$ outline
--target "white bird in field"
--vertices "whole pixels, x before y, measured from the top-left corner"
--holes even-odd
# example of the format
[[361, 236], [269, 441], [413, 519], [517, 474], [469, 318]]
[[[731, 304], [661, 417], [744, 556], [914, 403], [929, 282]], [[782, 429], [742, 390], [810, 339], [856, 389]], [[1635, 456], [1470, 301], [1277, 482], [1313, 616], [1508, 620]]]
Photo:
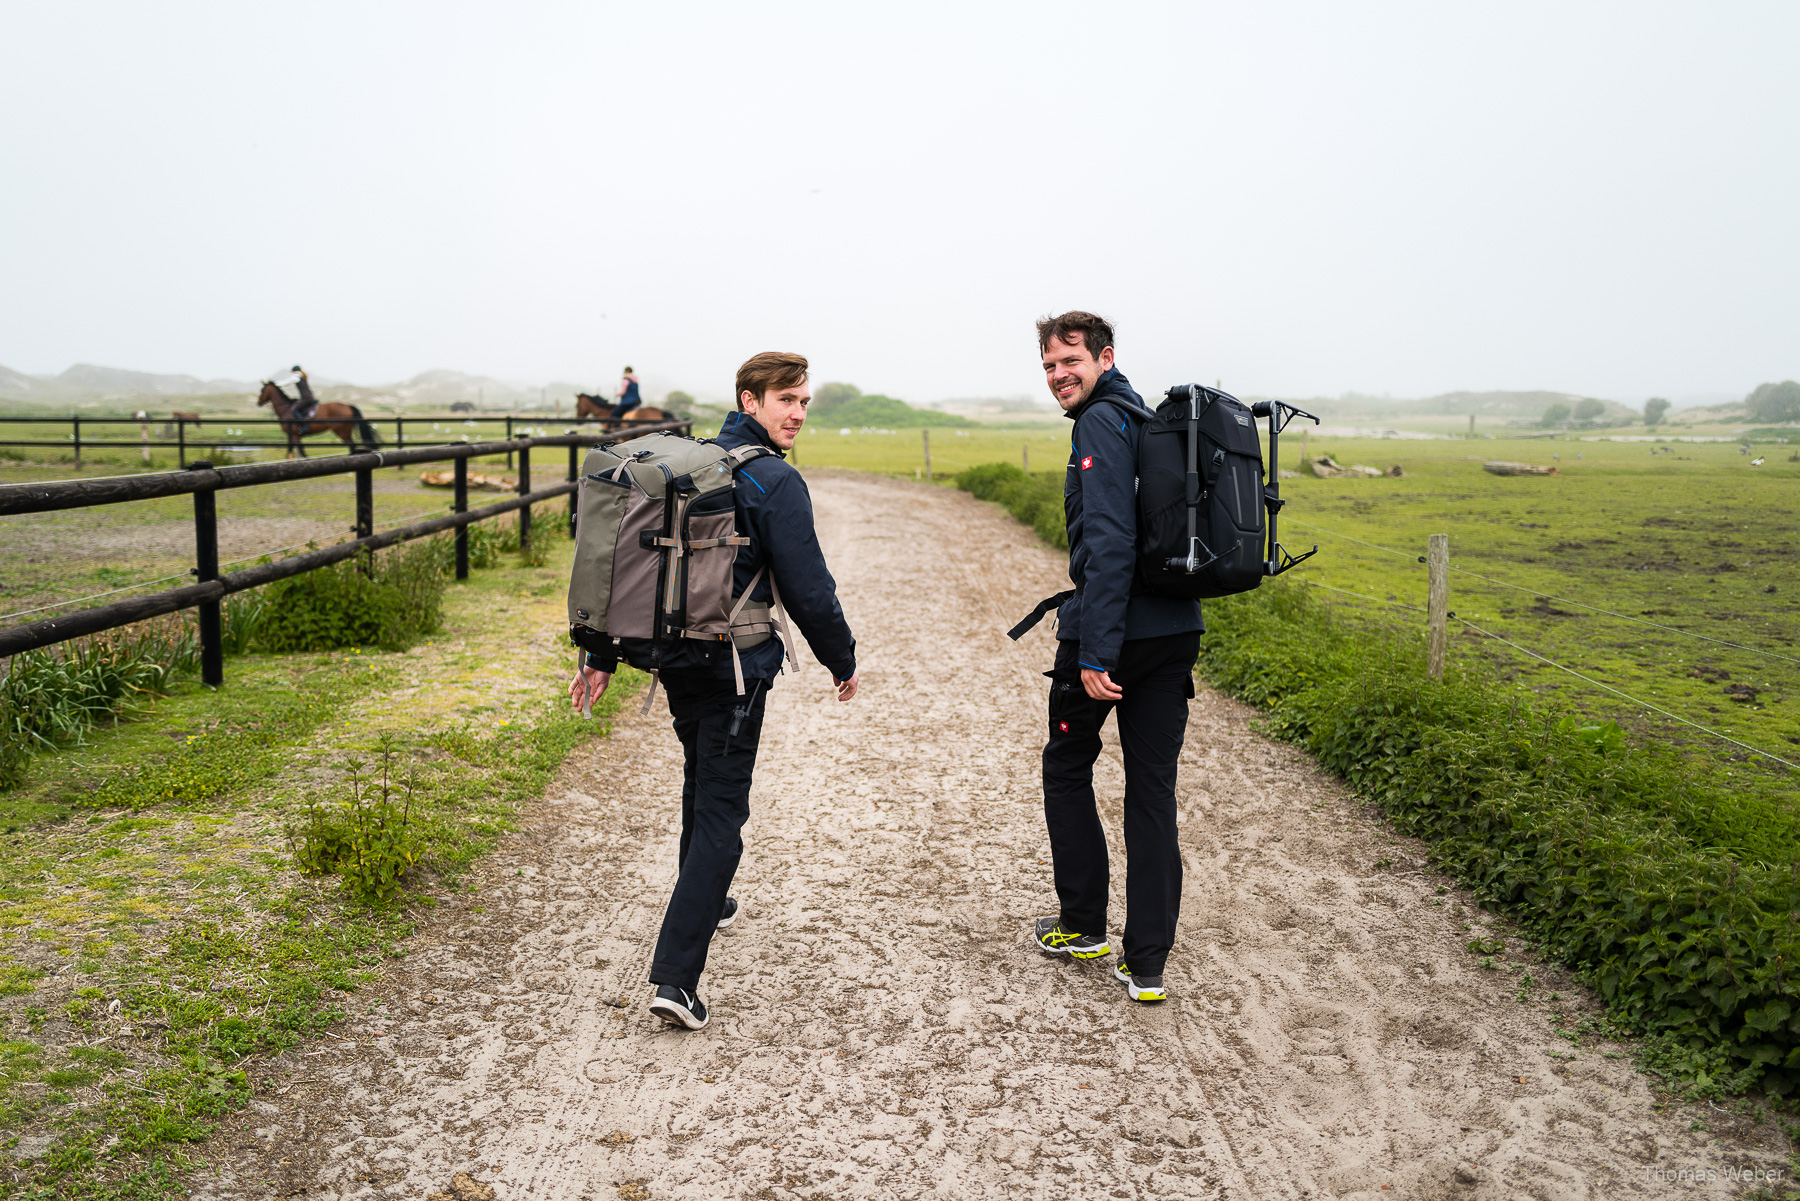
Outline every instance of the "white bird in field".
[[1764, 456], [1760, 456], [1750, 462], [1750, 466], [1761, 466], [1765, 461]]

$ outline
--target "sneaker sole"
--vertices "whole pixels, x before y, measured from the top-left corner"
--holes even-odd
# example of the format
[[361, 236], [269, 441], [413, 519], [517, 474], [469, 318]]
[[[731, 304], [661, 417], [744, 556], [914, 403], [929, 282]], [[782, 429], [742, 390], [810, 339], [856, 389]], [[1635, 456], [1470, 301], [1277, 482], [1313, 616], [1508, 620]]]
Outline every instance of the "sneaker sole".
[[1101, 958], [1111, 953], [1109, 944], [1105, 944], [1092, 948], [1077, 950], [1067, 947], [1052, 946], [1034, 938], [1034, 942], [1041, 951], [1050, 955], [1067, 955], [1075, 959], [1086, 960]]
[[721, 930], [731, 926], [742, 912], [741, 907], [734, 911], [731, 916], [719, 921], [716, 925], [716, 929]]
[[677, 1003], [659, 998], [651, 1003], [649, 1007], [651, 1013], [670, 1025], [690, 1030], [703, 1029], [707, 1023], [706, 1019], [696, 1020], [691, 1011]]
[[1167, 1000], [1166, 989], [1151, 990], [1147, 989], [1138, 989], [1131, 977], [1123, 973], [1115, 966], [1112, 973], [1115, 979], [1125, 987], [1128, 998], [1138, 1003], [1151, 1004], [1161, 1003]]

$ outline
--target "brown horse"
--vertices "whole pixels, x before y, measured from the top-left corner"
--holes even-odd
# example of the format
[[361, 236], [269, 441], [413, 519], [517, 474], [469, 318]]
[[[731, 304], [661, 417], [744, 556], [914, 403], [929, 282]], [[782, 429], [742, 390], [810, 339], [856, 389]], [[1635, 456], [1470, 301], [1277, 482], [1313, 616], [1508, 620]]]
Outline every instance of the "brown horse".
[[293, 417], [293, 403], [272, 381], [264, 381], [257, 404], [270, 406], [281, 421], [288, 440], [288, 457], [307, 457], [302, 438], [324, 433], [336, 434], [351, 451], [358, 447], [354, 434], [359, 434], [363, 446], [371, 447], [380, 446], [380, 436], [374, 425], [365, 418], [357, 406], [333, 402], [319, 402], [309, 419], [301, 420]]
[[164, 424], [162, 436], [166, 439], [175, 437], [175, 429], [178, 424], [184, 427], [190, 422], [195, 425], [197, 429], [202, 427], [201, 415], [196, 412], [172, 411], [170, 419]]
[[603, 398], [578, 392], [576, 421], [601, 420], [606, 431], [618, 430], [627, 424], [643, 424], [679, 420], [676, 415], [663, 409], [647, 406], [640, 406], [631, 410], [620, 419], [612, 419], [611, 414], [612, 404]]

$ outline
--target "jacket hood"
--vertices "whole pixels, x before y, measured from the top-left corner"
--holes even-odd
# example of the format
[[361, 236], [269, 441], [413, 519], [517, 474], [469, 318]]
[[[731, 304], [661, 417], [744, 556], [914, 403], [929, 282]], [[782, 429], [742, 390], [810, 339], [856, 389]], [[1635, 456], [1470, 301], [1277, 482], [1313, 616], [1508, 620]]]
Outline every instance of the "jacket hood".
[[1151, 419], [1154, 414], [1122, 373], [1115, 367], [1102, 374], [1097, 381], [1093, 391], [1087, 399], [1073, 410], [1066, 411], [1065, 415], [1072, 421], [1078, 421], [1088, 408], [1100, 401], [1109, 401], [1135, 413], [1145, 419]]

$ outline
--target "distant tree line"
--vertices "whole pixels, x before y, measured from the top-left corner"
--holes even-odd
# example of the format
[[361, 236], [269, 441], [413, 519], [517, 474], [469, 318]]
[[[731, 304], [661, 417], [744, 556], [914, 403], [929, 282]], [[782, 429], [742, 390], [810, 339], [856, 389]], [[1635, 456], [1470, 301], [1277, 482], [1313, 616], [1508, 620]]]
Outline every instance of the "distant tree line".
[[1746, 399], [1747, 416], [1752, 420], [1770, 423], [1783, 423], [1800, 421], [1800, 382], [1789, 380], [1779, 383], [1764, 383], [1752, 391]]
[[958, 416], [916, 408], [901, 400], [880, 394], [863, 394], [856, 385], [840, 382], [826, 382], [816, 388], [809, 409], [809, 416], [843, 427], [909, 428], [932, 427], [978, 427], [979, 423]]

